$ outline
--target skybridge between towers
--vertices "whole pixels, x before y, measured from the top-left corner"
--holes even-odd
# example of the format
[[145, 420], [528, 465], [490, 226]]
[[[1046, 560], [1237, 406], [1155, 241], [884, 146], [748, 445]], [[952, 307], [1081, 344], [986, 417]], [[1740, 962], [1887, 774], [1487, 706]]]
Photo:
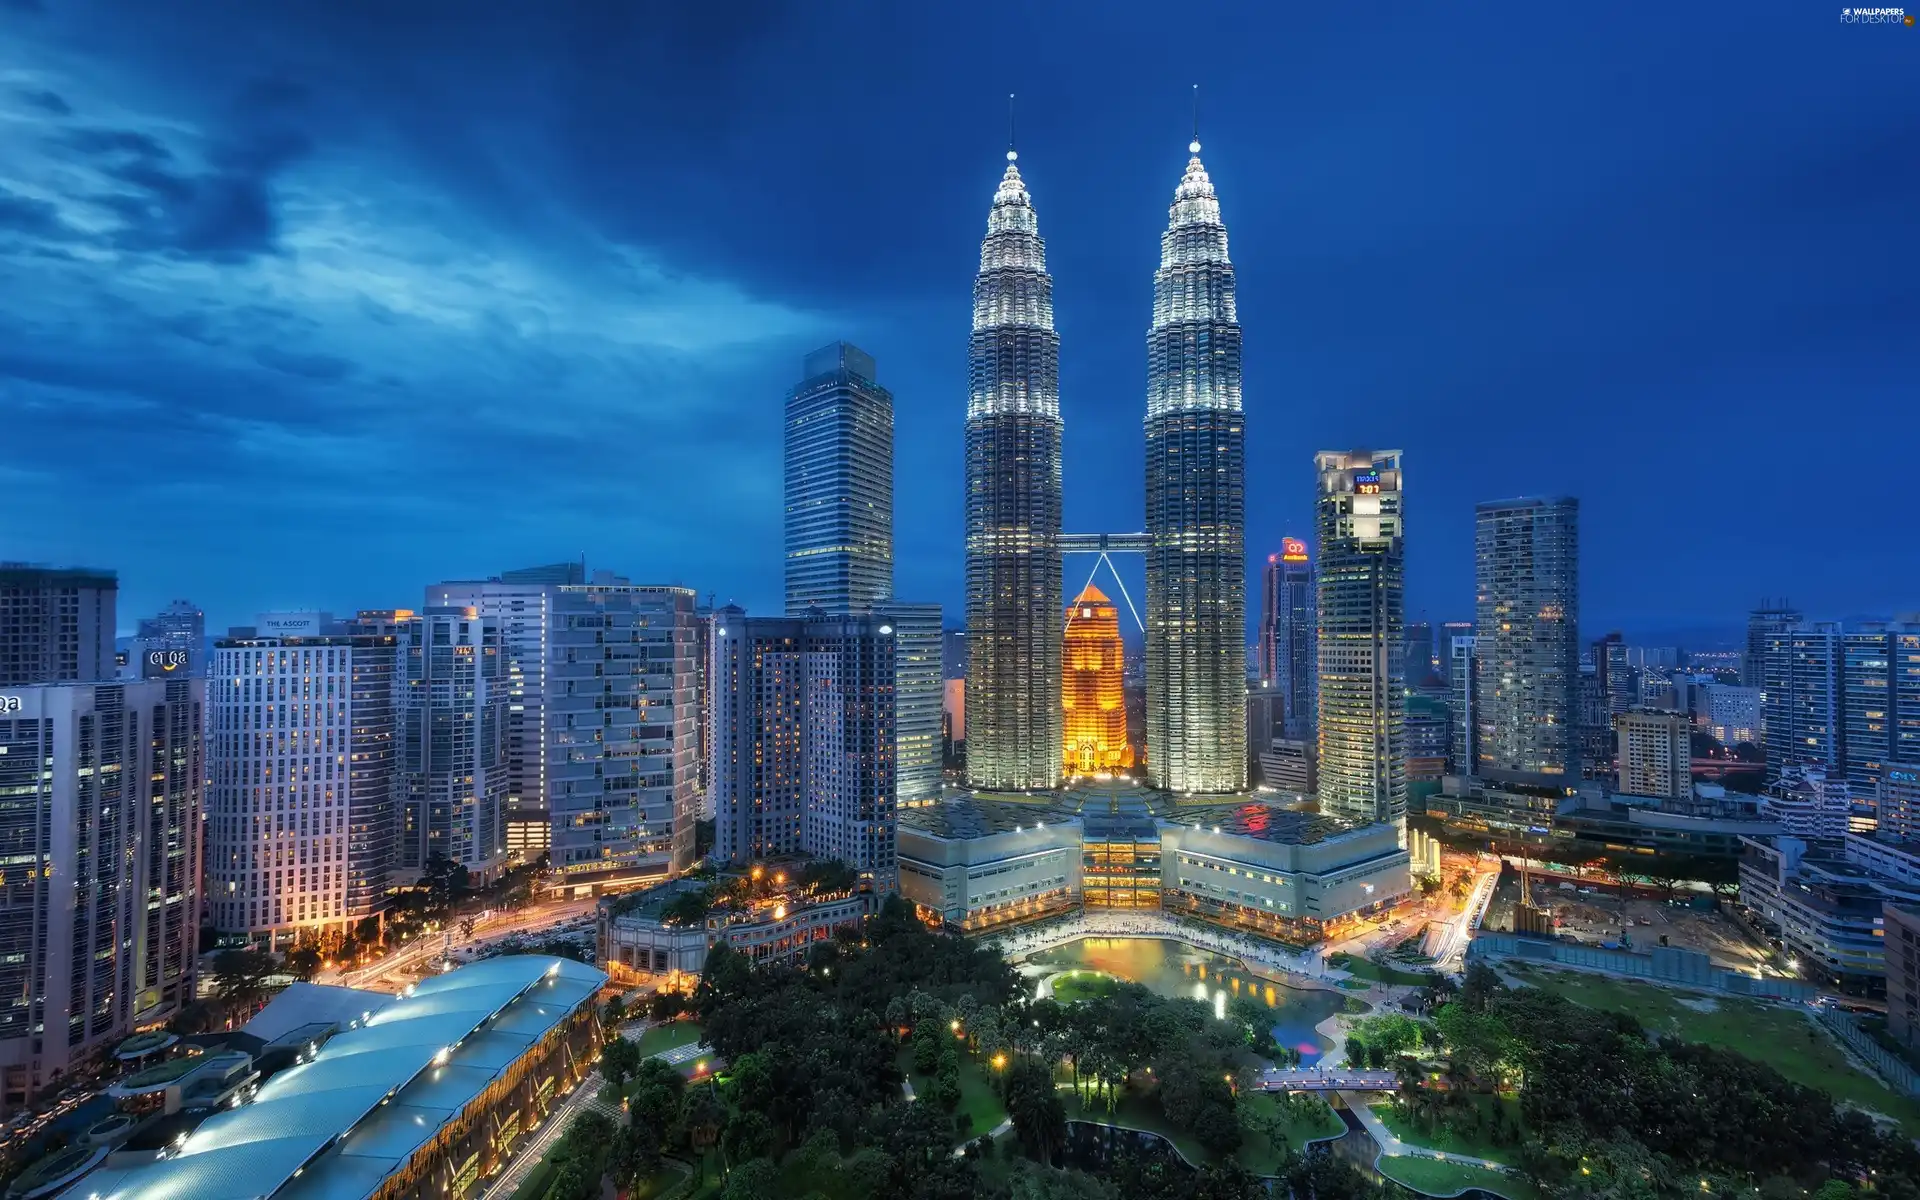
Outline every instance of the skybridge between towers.
[[[1125, 533], [1063, 533], [1058, 536], [1056, 545], [1062, 555], [1081, 554], [1093, 554], [1098, 556], [1087, 580], [1091, 584], [1101, 564], [1106, 563], [1113, 580], [1118, 587], [1137, 626], [1144, 632], [1144, 624], [1138, 611], [1108, 556], [1113, 553], [1144, 553], [1152, 548], [1152, 536], [1144, 532]], [[1069, 629], [1073, 620], [1070, 613], [1068, 623]]]

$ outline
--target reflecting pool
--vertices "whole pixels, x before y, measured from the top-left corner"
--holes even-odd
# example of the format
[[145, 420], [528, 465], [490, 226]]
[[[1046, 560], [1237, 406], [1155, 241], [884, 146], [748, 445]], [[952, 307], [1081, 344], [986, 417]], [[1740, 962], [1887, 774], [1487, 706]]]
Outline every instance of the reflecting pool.
[[1273, 1036], [1280, 1045], [1297, 1049], [1309, 1065], [1333, 1045], [1313, 1027], [1343, 1009], [1344, 997], [1333, 991], [1287, 987], [1251, 973], [1239, 959], [1217, 954], [1178, 940], [1140, 937], [1088, 937], [1038, 952], [1028, 958], [1028, 974], [1039, 978], [1062, 970], [1091, 969], [1143, 985], [1162, 996], [1198, 999], [1210, 1003], [1222, 1015], [1229, 999], [1249, 994], [1263, 1001], [1274, 1013]]

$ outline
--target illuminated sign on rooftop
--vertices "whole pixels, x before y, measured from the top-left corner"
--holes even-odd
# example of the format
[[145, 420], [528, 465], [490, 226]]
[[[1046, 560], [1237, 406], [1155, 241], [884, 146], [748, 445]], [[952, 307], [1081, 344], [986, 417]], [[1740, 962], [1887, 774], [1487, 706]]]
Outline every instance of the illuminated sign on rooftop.
[[1308, 561], [1308, 553], [1306, 544], [1303, 540], [1289, 537], [1283, 539], [1282, 561], [1290, 563], [1304, 563]]

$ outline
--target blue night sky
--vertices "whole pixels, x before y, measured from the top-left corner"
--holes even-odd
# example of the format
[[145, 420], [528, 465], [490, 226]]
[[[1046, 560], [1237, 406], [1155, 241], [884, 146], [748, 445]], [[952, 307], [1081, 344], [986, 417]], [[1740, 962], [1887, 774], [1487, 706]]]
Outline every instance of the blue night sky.
[[898, 593], [960, 607], [961, 447], [971, 280], [1005, 141], [1005, 94], [1019, 92], [1021, 161], [1047, 238], [1061, 334], [1069, 529], [1140, 527], [1144, 345], [1160, 231], [1185, 159], [1190, 84], [1202, 84], [1202, 137], [1232, 235], [1246, 343], [1250, 556], [1308, 529], [1315, 449], [1371, 445], [1407, 451], [1410, 619], [1471, 615], [1473, 503], [1527, 492], [1573, 493], [1583, 501], [1583, 624], [1643, 631], [1734, 625], [1760, 596], [1784, 593], [1824, 617], [1920, 608], [1906, 448], [1920, 384], [1920, 29], [1841, 25], [1834, 5], [1432, 5], [789, 3], [80, 2], [0, 1], [0, 557], [114, 567], [122, 574], [122, 628], [176, 596], [195, 599], [219, 628], [268, 608], [410, 606], [428, 581], [577, 556], [648, 582], [681, 582], [764, 611], [779, 605], [781, 404], [805, 350], [843, 336], [874, 353], [897, 402]]

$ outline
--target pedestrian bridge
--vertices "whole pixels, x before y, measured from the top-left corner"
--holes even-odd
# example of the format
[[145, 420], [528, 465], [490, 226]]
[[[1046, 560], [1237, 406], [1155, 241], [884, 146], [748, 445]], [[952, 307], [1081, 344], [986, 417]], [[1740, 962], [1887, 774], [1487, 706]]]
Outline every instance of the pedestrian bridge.
[[1335, 1066], [1323, 1067], [1275, 1068], [1262, 1071], [1258, 1085], [1266, 1090], [1309, 1091], [1366, 1090], [1398, 1090], [1399, 1080], [1396, 1071], [1381, 1069], [1365, 1069]]

